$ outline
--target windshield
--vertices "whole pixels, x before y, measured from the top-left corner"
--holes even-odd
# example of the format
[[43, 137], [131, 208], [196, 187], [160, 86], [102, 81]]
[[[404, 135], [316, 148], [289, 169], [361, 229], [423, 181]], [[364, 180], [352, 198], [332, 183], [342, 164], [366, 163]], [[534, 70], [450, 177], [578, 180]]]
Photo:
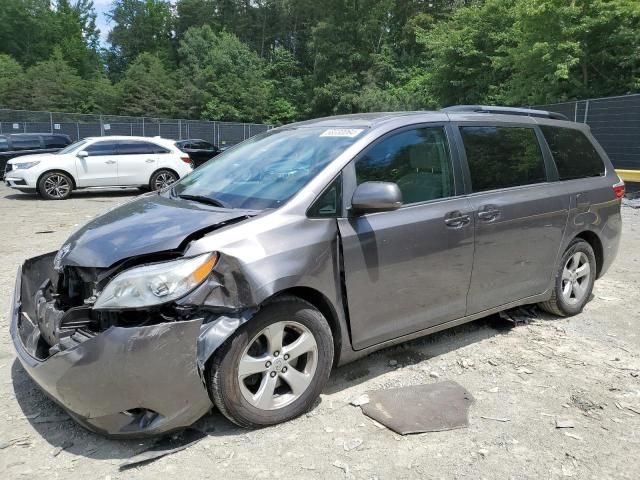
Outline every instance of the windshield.
[[69, 145], [63, 149], [55, 153], [57, 154], [66, 154], [72, 152], [86, 144], [88, 140], [80, 140], [80, 141], [73, 143]]
[[256, 209], [276, 208], [283, 204], [356, 140], [365, 129], [360, 128], [356, 129], [308, 127], [301, 127], [267, 132], [247, 140], [240, 145], [220, 155], [196, 170], [175, 185], [174, 192], [177, 196], [192, 197], [205, 197], [230, 208]]

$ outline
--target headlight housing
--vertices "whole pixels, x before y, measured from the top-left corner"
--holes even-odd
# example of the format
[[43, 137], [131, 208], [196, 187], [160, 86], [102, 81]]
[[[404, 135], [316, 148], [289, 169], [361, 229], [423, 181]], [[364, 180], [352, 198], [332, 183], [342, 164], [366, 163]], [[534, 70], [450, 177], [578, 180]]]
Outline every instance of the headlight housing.
[[28, 169], [39, 164], [41, 162], [39, 161], [31, 161], [33, 162], [14, 163], [13, 165], [13, 169], [15, 170]]
[[107, 285], [97, 299], [94, 305], [95, 309], [126, 308], [137, 308], [158, 305], [175, 300], [187, 294], [203, 282], [211, 272], [217, 261], [218, 257], [217, 253], [207, 253], [197, 256], [131, 268], [115, 276]]

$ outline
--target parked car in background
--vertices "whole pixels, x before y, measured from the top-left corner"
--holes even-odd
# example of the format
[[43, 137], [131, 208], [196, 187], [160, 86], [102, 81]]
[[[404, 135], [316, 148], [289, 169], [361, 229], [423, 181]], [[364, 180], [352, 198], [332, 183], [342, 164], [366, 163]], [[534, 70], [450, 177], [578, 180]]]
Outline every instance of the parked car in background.
[[30, 155], [8, 160], [5, 172], [5, 182], [10, 187], [26, 193], [38, 193], [46, 199], [59, 200], [68, 198], [75, 189], [98, 187], [138, 187], [154, 190], [161, 190], [192, 171], [191, 159], [175, 145], [174, 141], [157, 137], [110, 136], [83, 139], [53, 154]]
[[194, 165], [195, 169], [217, 155], [221, 153], [221, 149], [215, 145], [206, 141], [199, 139], [184, 139], [176, 142], [176, 146], [182, 151], [188, 154]]
[[623, 185], [587, 126], [539, 111], [465, 107], [459, 110], [337, 116], [283, 126], [252, 137], [158, 194], [142, 196], [90, 221], [72, 235], [59, 250], [27, 260], [18, 272], [11, 316], [11, 334], [19, 359], [31, 377], [81, 423], [98, 432], [119, 436], [157, 434], [190, 425], [214, 406], [229, 419], [242, 427], [261, 427], [292, 419], [313, 407], [333, 368], [382, 348], [524, 304], [536, 304], [555, 315], [568, 316], [580, 312], [590, 298], [594, 282], [609, 269], [619, 247]]
[[17, 134], [0, 134], [0, 175], [4, 176], [5, 167], [8, 160], [16, 157], [38, 153], [51, 153], [56, 152], [72, 143], [71, 138], [67, 135], [63, 134], [43, 133], [19, 133]]

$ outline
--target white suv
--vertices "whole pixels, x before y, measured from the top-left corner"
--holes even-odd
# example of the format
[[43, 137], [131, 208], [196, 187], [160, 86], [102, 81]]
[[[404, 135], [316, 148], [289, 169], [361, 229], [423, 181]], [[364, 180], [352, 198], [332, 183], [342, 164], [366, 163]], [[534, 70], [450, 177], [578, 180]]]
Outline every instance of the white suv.
[[110, 136], [83, 139], [55, 153], [23, 156], [9, 160], [5, 172], [5, 181], [8, 186], [27, 193], [37, 192], [46, 199], [59, 200], [68, 198], [72, 190], [93, 187], [137, 187], [159, 190], [165, 188], [193, 170], [192, 163], [188, 155], [177, 148], [174, 141], [157, 137]]

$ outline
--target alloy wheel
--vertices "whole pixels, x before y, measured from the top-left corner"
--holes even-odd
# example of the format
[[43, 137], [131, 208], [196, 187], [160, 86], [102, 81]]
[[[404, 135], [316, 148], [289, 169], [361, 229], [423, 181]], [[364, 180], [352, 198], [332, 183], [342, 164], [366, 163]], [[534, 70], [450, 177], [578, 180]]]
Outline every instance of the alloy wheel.
[[176, 176], [169, 172], [161, 172], [156, 178], [154, 184], [155, 190], [160, 190], [165, 188], [171, 185], [177, 181]]
[[305, 392], [313, 380], [318, 360], [318, 347], [315, 337], [308, 328], [299, 323], [291, 321], [283, 321], [271, 324], [258, 333], [249, 343], [242, 354], [238, 366], [238, 378], [243, 398], [253, 406], [262, 410], [275, 410], [291, 404]]
[[71, 189], [71, 186], [68, 180], [64, 175], [54, 174], [47, 177], [44, 182], [44, 189], [47, 194], [53, 197], [58, 198], [64, 198], [68, 194]]
[[579, 251], [572, 255], [567, 261], [563, 270], [561, 284], [562, 296], [565, 302], [569, 304], [576, 304], [581, 302], [587, 293], [590, 281], [591, 269], [587, 255], [583, 252]]

